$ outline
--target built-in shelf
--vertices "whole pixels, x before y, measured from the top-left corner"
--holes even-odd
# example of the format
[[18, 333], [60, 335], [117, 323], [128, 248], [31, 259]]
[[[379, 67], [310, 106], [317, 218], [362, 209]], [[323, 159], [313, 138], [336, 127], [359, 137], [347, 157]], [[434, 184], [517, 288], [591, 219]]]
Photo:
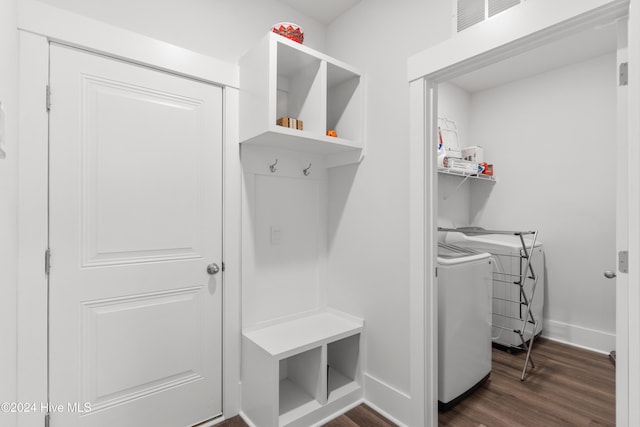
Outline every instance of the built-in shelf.
[[[252, 49], [240, 59], [240, 144], [254, 144], [329, 155], [341, 155], [339, 163], [361, 158], [363, 149], [364, 87], [362, 75], [351, 66], [291, 40], [270, 32]], [[302, 121], [303, 129], [299, 130], [276, 125], [276, 119], [287, 117]], [[328, 129], [336, 130], [338, 138], [325, 135]], [[344, 156], [344, 152], [353, 152], [353, 156]]]
[[243, 411], [254, 424], [266, 427], [311, 424], [323, 418], [322, 410], [329, 405], [339, 404], [341, 400], [352, 403], [361, 397], [360, 351], [363, 321], [335, 311], [326, 311], [243, 333]]

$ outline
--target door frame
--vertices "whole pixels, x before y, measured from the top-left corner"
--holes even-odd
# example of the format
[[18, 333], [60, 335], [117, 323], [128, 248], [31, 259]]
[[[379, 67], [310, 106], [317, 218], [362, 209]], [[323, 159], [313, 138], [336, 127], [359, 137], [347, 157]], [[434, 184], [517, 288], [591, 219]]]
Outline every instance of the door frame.
[[[589, 0], [558, 3], [551, 0], [537, 0], [495, 16], [492, 20], [465, 31], [437, 46], [412, 56], [408, 62], [408, 78], [410, 86], [410, 272], [411, 318], [412, 425], [438, 425], [437, 398], [438, 394], [437, 325], [438, 312], [437, 281], [435, 271], [437, 263], [437, 172], [435, 143], [437, 136], [437, 87], [440, 83], [495, 62], [511, 57], [594, 25], [608, 24], [628, 14], [629, 69], [633, 71], [629, 81], [629, 117], [640, 114], [640, 54], [632, 49], [640, 50], [640, 0]], [[628, 130], [629, 160], [629, 250], [631, 254], [629, 269], [629, 284], [638, 283], [640, 279], [640, 219], [640, 173], [635, 166], [640, 159], [640, 125], [637, 120], [629, 120]], [[620, 426], [640, 424], [640, 412], [628, 402], [636, 402], [640, 396], [640, 366], [630, 363], [628, 389], [617, 390], [616, 414]], [[630, 325], [640, 326], [640, 316], [637, 309], [640, 303], [640, 291], [637, 286], [629, 286], [628, 331], [638, 331]], [[637, 334], [617, 338], [628, 342], [628, 355], [621, 360], [638, 360], [640, 356], [640, 338]], [[499, 31], [486, 30], [490, 25]]]
[[[20, 78], [18, 192], [18, 337], [17, 402], [34, 402], [36, 411], [18, 413], [18, 426], [41, 426], [46, 412], [40, 409], [48, 402], [48, 313], [48, 281], [44, 271], [44, 256], [48, 243], [48, 122], [46, 87], [49, 79], [49, 42], [55, 42], [221, 87], [223, 92], [223, 227], [222, 234], [224, 270], [223, 277], [222, 404], [223, 418], [237, 415], [240, 410], [240, 266], [241, 170], [239, 156], [239, 75], [238, 66], [138, 34], [55, 8], [42, 3], [26, 0], [19, 4]], [[52, 248], [52, 266], [55, 270], [55, 248]]]

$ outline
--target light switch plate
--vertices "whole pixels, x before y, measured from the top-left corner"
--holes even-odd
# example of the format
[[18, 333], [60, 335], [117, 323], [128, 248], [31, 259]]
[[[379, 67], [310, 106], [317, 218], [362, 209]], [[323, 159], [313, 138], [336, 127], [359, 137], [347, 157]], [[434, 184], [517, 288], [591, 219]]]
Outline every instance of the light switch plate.
[[281, 243], [282, 235], [281, 228], [278, 226], [271, 226], [270, 231], [270, 239], [271, 245], [280, 245]]

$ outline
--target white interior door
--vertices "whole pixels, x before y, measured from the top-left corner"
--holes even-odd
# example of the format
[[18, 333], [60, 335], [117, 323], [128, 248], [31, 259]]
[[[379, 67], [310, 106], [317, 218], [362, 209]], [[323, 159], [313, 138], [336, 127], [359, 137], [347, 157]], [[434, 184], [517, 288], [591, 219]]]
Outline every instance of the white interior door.
[[116, 60], [52, 44], [50, 71], [52, 106], [50, 114], [50, 225], [51, 269], [49, 279], [49, 376], [51, 425], [55, 427], [92, 426], [188, 426], [221, 414], [222, 274], [207, 274], [209, 263], [221, 263], [222, 159], [222, 92], [220, 88]]

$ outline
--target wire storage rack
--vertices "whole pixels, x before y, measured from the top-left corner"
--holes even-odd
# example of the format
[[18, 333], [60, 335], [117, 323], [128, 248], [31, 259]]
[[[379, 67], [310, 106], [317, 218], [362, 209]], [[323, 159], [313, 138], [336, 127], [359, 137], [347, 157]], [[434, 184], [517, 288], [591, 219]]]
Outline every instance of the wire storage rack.
[[[510, 306], [512, 308], [498, 311], [494, 310], [493, 317], [493, 328], [517, 334], [521, 343], [521, 347], [526, 353], [524, 364], [520, 380], [525, 381], [529, 365], [533, 368], [535, 367], [532, 355], [534, 341], [539, 331], [540, 319], [537, 319], [532, 309], [534, 298], [539, 277], [533, 266], [532, 259], [538, 236], [538, 231], [485, 230], [480, 228], [437, 228], [441, 232], [460, 232], [469, 235], [507, 235], [516, 237], [522, 245], [518, 255], [513, 255], [519, 258], [520, 267], [518, 272], [494, 270], [494, 288], [498, 285], [515, 286], [517, 291], [512, 293], [494, 293], [494, 303]], [[469, 253], [488, 252], [485, 250], [480, 250], [451, 243], [439, 243], [439, 245], [461, 252]], [[509, 295], [517, 295], [517, 297], [509, 297]], [[502, 317], [505, 321], [499, 321]]]

